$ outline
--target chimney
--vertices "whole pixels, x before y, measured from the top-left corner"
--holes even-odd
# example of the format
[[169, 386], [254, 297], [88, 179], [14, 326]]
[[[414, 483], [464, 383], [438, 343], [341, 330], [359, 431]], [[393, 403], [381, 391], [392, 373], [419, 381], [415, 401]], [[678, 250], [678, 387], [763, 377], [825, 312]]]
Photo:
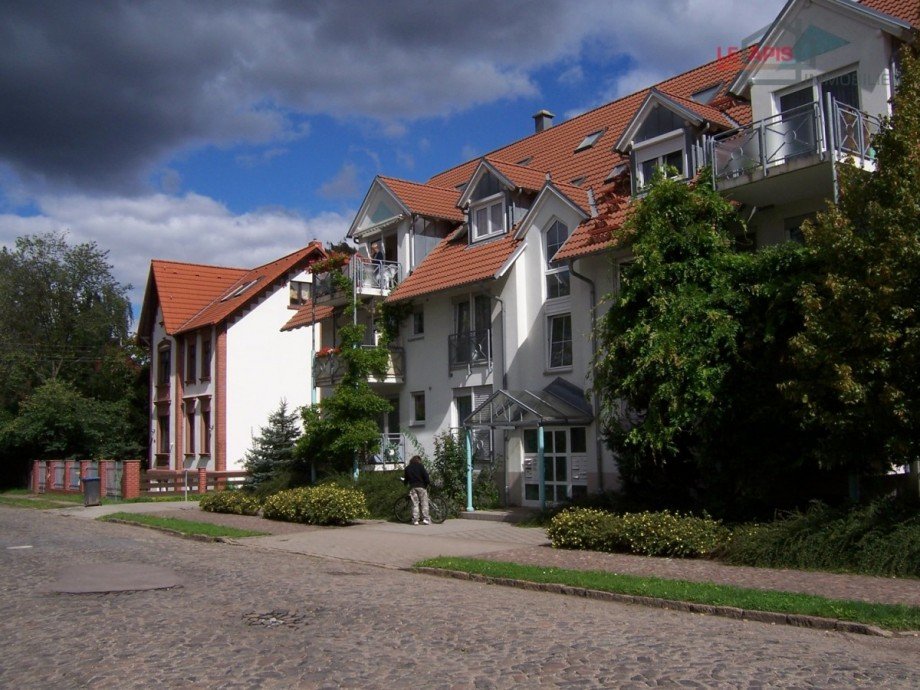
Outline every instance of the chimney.
[[535, 133], [541, 132], [551, 127], [554, 114], [545, 109], [543, 109], [532, 116], [535, 123]]

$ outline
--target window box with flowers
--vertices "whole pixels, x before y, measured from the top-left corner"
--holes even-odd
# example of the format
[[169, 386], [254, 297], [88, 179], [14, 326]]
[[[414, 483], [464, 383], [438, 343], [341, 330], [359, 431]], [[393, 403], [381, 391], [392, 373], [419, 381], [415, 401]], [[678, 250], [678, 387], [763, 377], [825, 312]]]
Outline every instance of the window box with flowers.
[[352, 256], [345, 253], [334, 253], [310, 265], [310, 271], [314, 275], [313, 292], [315, 298], [320, 299], [337, 294], [348, 294], [352, 288], [352, 283], [346, 272]]

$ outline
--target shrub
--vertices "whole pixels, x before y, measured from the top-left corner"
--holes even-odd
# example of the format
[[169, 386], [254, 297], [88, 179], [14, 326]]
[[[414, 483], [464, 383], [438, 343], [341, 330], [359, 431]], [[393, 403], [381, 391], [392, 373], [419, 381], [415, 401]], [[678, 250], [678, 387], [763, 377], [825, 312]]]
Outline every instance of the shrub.
[[200, 509], [210, 512], [244, 515], [257, 515], [261, 507], [261, 501], [252, 495], [236, 490], [225, 490], [203, 496], [199, 502]]
[[654, 556], [677, 557], [698, 557], [710, 555], [728, 539], [729, 531], [720, 522], [707, 517], [696, 517], [667, 511], [632, 513], [616, 515], [598, 509], [570, 509], [557, 514], [551, 521], [548, 533], [554, 548], [583, 549]]
[[369, 516], [364, 495], [356, 489], [339, 487], [332, 484], [323, 484], [318, 486], [298, 488], [279, 492], [268, 498], [263, 506], [263, 516], [269, 519], [318, 525], [344, 525]]
[[377, 519], [388, 519], [392, 518], [394, 504], [399, 497], [406, 493], [407, 489], [400, 479], [402, 475], [402, 470], [394, 471], [373, 471], [361, 472], [356, 483], [351, 474], [342, 474], [333, 476], [323, 482], [332, 484], [339, 487], [357, 489], [364, 495], [366, 504], [370, 517]]
[[833, 509], [817, 502], [806, 513], [798, 513], [772, 523], [743, 525], [735, 529], [721, 556], [730, 563], [755, 566], [847, 571], [888, 576], [920, 577], [920, 511], [891, 499], [882, 499], [868, 505], [848, 510]]

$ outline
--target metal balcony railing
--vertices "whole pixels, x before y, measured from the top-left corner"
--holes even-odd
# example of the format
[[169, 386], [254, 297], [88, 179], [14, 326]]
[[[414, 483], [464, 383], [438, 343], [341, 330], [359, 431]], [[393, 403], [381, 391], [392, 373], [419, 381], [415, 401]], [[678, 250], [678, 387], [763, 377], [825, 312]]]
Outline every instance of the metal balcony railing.
[[465, 366], [476, 366], [491, 365], [491, 328], [466, 332], [449, 335], [448, 344], [449, 364], [451, 368]]
[[370, 260], [359, 255], [354, 255], [344, 267], [313, 276], [313, 299], [322, 300], [342, 293], [334, 278], [337, 273], [347, 276], [352, 283], [357, 294], [367, 294], [386, 295], [399, 284], [401, 277], [401, 268], [398, 261], [378, 261]]
[[710, 158], [716, 183], [758, 171], [768, 175], [771, 168], [808, 155], [822, 155], [832, 152], [842, 157], [851, 156], [859, 159], [860, 164], [875, 158], [871, 143], [872, 136], [879, 131], [879, 120], [829, 98], [824, 108], [818, 103], [810, 103], [717, 135], [711, 141]]
[[[341, 381], [345, 371], [340, 352], [331, 350], [325, 349], [314, 355], [313, 364], [314, 381], [316, 386], [325, 387], [334, 385]], [[369, 377], [369, 381], [381, 383], [392, 382], [397, 383], [403, 381], [405, 373], [405, 353], [403, 348], [397, 347], [390, 347], [388, 361], [387, 370], [383, 377], [378, 377], [372, 373]], [[364, 345], [361, 347], [375, 347], [372, 345]]]

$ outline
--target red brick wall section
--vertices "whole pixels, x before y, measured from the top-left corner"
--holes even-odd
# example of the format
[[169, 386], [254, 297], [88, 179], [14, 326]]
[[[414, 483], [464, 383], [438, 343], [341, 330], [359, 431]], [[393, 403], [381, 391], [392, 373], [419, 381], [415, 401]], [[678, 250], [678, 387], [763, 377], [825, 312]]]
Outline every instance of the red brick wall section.
[[206, 493], [207, 489], [207, 467], [198, 467], [198, 493], [202, 494]]
[[123, 465], [121, 495], [122, 499], [134, 499], [140, 497], [140, 472], [141, 460], [124, 460]]
[[214, 430], [213, 434], [215, 450], [214, 471], [225, 471], [227, 447], [226, 433], [227, 413], [226, 407], [227, 363], [227, 332], [225, 323], [218, 327], [217, 339], [215, 351], [216, 365], [214, 388], [214, 406], [212, 410]]
[[184, 469], [185, 437], [185, 408], [183, 399], [184, 395], [185, 367], [185, 338], [177, 337], [174, 342], [175, 380], [175, 398], [173, 406], [173, 435], [175, 442], [173, 446], [175, 450], [170, 459], [170, 469], [179, 470]]
[[33, 460], [32, 478], [31, 481], [32, 485], [31, 490], [34, 493], [38, 493], [41, 480], [41, 468], [39, 460]]
[[100, 480], [99, 484], [100, 488], [100, 497], [105, 497], [107, 494], [107, 479], [106, 466], [109, 461], [101, 460], [98, 463], [98, 475]]

